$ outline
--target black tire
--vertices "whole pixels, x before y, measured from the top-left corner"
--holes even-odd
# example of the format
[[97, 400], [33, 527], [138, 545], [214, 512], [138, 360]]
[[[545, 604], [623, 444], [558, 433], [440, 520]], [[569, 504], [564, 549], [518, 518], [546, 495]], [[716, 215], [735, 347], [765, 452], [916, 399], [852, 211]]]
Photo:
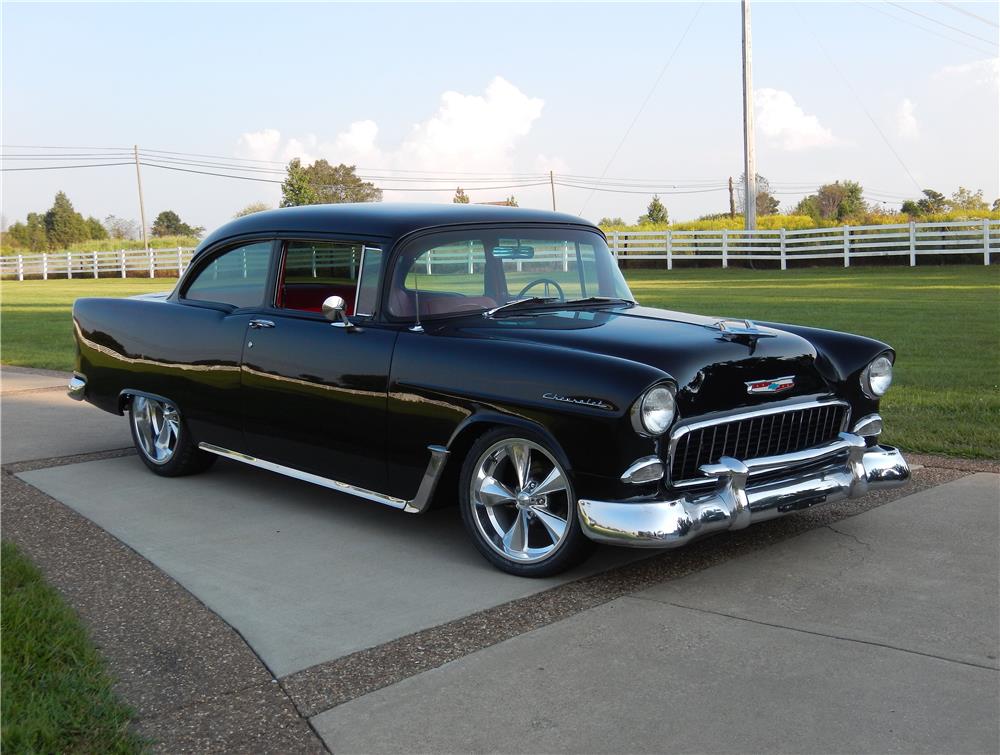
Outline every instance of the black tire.
[[[464, 525], [479, 553], [498, 569], [517, 576], [538, 578], [552, 576], [578, 565], [590, 555], [596, 545], [583, 532], [579, 522], [572, 483], [548, 442], [535, 433], [523, 429], [497, 428], [486, 433], [475, 442], [464, 461], [459, 482], [459, 505]], [[500, 487], [483, 486], [482, 480], [494, 480]], [[485, 505], [486, 500], [511, 502]], [[560, 532], [558, 521], [565, 521], [558, 538], [553, 532]], [[501, 495], [493, 495], [495, 490], [506, 491]], [[510, 498], [508, 494], [522, 494], [517, 498]], [[514, 458], [525, 459], [520, 465]]]
[[[214, 463], [217, 457], [198, 448], [177, 409], [168, 402], [137, 395], [129, 403], [129, 424], [133, 442], [139, 457], [148, 468], [157, 475], [168, 477], [186, 476], [204, 471]], [[144, 439], [147, 427], [152, 430], [163, 429], [164, 424], [168, 425], [167, 431], [168, 441], [163, 447], [157, 447], [151, 436]], [[160, 432], [153, 433], [159, 438]]]

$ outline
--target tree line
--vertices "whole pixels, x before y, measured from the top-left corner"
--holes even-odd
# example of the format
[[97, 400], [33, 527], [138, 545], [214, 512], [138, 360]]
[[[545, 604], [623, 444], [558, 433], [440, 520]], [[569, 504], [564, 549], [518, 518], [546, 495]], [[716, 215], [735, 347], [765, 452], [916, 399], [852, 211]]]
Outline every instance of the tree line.
[[[92, 216], [85, 217], [76, 210], [66, 194], [60, 190], [55, 196], [52, 206], [47, 211], [28, 213], [25, 221], [19, 221], [10, 226], [3, 234], [3, 246], [34, 251], [44, 251], [64, 249], [75, 243], [96, 240], [124, 239], [133, 240], [141, 235], [139, 224], [132, 220], [109, 214], [103, 222]], [[151, 235], [155, 237], [179, 236], [197, 238], [204, 233], [205, 228], [184, 223], [175, 211], [165, 210], [157, 215], [150, 229]]]

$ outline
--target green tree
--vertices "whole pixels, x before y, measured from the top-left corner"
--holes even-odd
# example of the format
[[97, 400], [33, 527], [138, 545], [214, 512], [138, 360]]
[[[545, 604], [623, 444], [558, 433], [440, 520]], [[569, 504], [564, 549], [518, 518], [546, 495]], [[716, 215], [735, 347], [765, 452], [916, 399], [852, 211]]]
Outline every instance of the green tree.
[[243, 217], [260, 212], [272, 209], [270, 205], [264, 202], [254, 202], [247, 205], [235, 213], [233, 217], [238, 218]]
[[157, 237], [174, 236], [189, 236], [198, 237], [204, 232], [204, 228], [200, 227], [193, 227], [183, 222], [177, 214], [177, 213], [171, 210], [167, 210], [159, 213], [152, 225], [151, 229], [152, 235]]
[[948, 203], [947, 198], [941, 193], [932, 189], [924, 189], [922, 192], [924, 196], [918, 200], [908, 200], [903, 203], [901, 210], [905, 213], [916, 216], [930, 214], [940, 213], [946, 211]]
[[602, 217], [598, 223], [598, 226], [602, 227], [619, 226], [624, 226], [625, 222], [623, 218], [619, 217], [610, 218], [608, 217]]
[[[778, 212], [780, 203], [778, 199], [772, 194], [768, 180], [760, 174], [756, 174], [756, 211], [758, 216], [772, 215]], [[740, 175], [737, 191], [736, 209], [739, 214], [744, 214], [746, 205], [744, 188], [745, 184], [745, 172]]]
[[1000, 198], [997, 198], [994, 202], [992, 206], [992, 212], [996, 212], [1000, 211]]
[[93, 240], [103, 240], [108, 238], [109, 234], [105, 228], [97, 218], [90, 216], [85, 220], [88, 231], [88, 237]]
[[458, 204], [469, 204], [470, 200], [468, 196], [461, 187], [458, 187], [453, 198], [452, 202]]
[[60, 191], [56, 194], [52, 207], [44, 214], [44, 224], [49, 248], [57, 249], [66, 247], [75, 242], [88, 239], [88, 230], [86, 221], [80, 213], [76, 212], [66, 194]]
[[517, 207], [519, 206], [515, 196], [511, 195], [506, 200], [505, 205], [511, 207]]
[[314, 204], [382, 201], [382, 191], [372, 183], [364, 181], [356, 175], [356, 167], [343, 164], [331, 165], [324, 159], [319, 160], [308, 166], [303, 166], [298, 157], [288, 163], [286, 180], [282, 184], [282, 207]]
[[954, 211], [983, 211], [987, 210], [989, 206], [984, 199], [984, 193], [981, 189], [975, 192], [960, 186], [957, 191], [952, 194], [951, 198], [947, 203], [950, 209]]
[[43, 251], [48, 248], [48, 242], [44, 219], [44, 216], [38, 213], [29, 213], [25, 222], [18, 222], [12, 225], [7, 232], [6, 237], [14, 246], [25, 248], [31, 251]]
[[638, 224], [642, 225], [655, 223], [660, 224], [665, 224], [669, 222], [669, 218], [667, 210], [658, 196], [655, 194], [647, 207], [647, 212], [638, 219]]
[[867, 208], [863, 195], [863, 188], [860, 183], [852, 181], [838, 181], [820, 186], [816, 193], [805, 197], [794, 208], [793, 213], [799, 215], [807, 215], [816, 220], [830, 220], [845, 221], [851, 218], [863, 215]]

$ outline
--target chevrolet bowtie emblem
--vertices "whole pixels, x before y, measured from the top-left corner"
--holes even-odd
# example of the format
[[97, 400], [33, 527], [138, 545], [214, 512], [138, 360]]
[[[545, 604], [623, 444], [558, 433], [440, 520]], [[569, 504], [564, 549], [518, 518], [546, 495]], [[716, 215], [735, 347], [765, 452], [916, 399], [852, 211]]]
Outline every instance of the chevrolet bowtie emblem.
[[788, 390], [794, 387], [795, 380], [793, 376], [787, 376], [773, 379], [750, 381], [745, 382], [748, 394], [769, 393], [776, 393]]

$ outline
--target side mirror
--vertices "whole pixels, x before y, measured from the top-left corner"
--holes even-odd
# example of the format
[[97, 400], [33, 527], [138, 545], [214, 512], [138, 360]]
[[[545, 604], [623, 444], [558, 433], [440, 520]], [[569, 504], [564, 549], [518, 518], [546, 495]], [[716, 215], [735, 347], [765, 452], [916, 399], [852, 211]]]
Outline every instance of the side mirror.
[[352, 328], [353, 324], [349, 320], [345, 312], [345, 300], [340, 296], [334, 295], [326, 298], [322, 305], [322, 311], [324, 315], [335, 327]]

